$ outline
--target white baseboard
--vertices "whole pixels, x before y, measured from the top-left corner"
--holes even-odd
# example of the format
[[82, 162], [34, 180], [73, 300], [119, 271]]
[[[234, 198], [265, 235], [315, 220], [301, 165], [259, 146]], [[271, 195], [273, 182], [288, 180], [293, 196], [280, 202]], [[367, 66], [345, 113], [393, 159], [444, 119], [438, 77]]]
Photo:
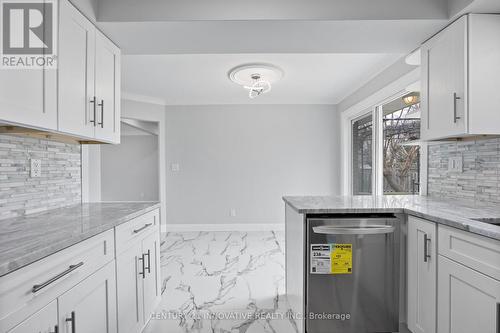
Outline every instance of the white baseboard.
[[204, 231], [282, 231], [286, 228], [284, 223], [253, 224], [249, 223], [238, 223], [236, 224], [169, 224], [161, 226], [161, 232], [181, 232]]

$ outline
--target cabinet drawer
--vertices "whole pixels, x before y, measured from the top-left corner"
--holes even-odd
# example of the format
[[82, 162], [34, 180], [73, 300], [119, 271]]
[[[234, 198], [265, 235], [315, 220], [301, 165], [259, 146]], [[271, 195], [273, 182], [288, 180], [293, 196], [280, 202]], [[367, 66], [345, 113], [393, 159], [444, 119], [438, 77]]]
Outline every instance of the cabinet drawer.
[[114, 236], [113, 229], [74, 245], [0, 278], [0, 331], [3, 332], [13, 327], [85, 278], [106, 264], [114, 259]]
[[438, 250], [440, 254], [491, 277], [500, 280], [500, 241], [477, 235], [450, 227], [439, 225], [438, 232]]
[[144, 238], [144, 236], [148, 235], [153, 232], [159, 232], [159, 211], [160, 210], [156, 209], [120, 225], [115, 228], [116, 246], [116, 251], [117, 255], [125, 250], [130, 246], [130, 242], [136, 241]]

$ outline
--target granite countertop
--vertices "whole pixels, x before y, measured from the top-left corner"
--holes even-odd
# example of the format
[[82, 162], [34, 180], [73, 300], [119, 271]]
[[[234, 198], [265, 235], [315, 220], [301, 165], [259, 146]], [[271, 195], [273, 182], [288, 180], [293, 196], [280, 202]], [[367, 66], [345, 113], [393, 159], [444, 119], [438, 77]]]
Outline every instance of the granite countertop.
[[472, 218], [495, 218], [500, 217], [500, 207], [494, 204], [480, 203], [472, 201], [436, 198], [423, 196], [401, 195], [389, 196], [287, 196], [282, 199], [296, 211], [303, 214], [326, 213], [404, 213], [415, 216], [491, 238], [500, 240], [500, 226], [472, 220]]
[[74, 205], [63, 208], [50, 210], [43, 213], [33, 214], [25, 216], [0, 220], [0, 277], [13, 271], [105, 231], [109, 230], [116, 226], [159, 207], [159, 202], [111, 202], [109, 203], [90, 203]]

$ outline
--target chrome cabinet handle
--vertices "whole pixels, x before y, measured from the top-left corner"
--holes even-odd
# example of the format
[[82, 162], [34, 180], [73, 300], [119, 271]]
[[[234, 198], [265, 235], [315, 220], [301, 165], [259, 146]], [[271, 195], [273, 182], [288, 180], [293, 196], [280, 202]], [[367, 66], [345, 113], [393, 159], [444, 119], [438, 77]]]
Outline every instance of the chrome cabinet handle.
[[151, 266], [150, 255], [150, 250], [147, 250], [149, 251], [145, 254], [143, 255], [147, 255], [148, 259], [148, 263], [146, 268], [144, 269], [147, 269], [148, 273], [151, 273], [151, 269], [150, 271]]
[[395, 227], [390, 225], [371, 225], [361, 226], [321, 226], [313, 227], [314, 233], [322, 234], [343, 235], [363, 235], [385, 234], [392, 233], [395, 229]]
[[94, 96], [90, 101], [91, 104], [93, 104], [93, 120], [89, 120], [89, 122], [94, 124], [95, 127], [96, 125], [96, 97]]
[[496, 329], [497, 333], [500, 333], [500, 302], [498, 303], [497, 304], [497, 322], [496, 326], [497, 325]]
[[80, 263], [74, 265], [70, 265], [66, 270], [60, 273], [46, 281], [40, 284], [37, 284], [33, 285], [32, 289], [32, 293], [35, 293], [49, 285], [54, 282], [73, 271], [80, 267], [84, 264], [84, 262], [80, 262]]
[[431, 257], [428, 252], [428, 244], [429, 244], [431, 240], [427, 235], [428, 234], [424, 234], [424, 262], [428, 262], [428, 261]]
[[144, 256], [146, 255], [142, 254], [143, 255], [139, 258], [137, 259], [140, 260], [142, 263], [142, 272], [139, 272], [139, 276], [140, 274], [144, 280], [145, 278], [145, 263]]
[[71, 312], [71, 316], [70, 318], [66, 318], [65, 322], [71, 322], [71, 333], [76, 333], [76, 316], [75, 311], [73, 311]]
[[457, 100], [459, 100], [462, 98], [458, 96], [457, 95], [456, 91], [454, 94], [453, 92], [453, 100], [454, 118], [454, 123], [457, 123], [457, 120], [461, 119], [461, 117], [457, 116]]
[[103, 128], [104, 118], [104, 100], [102, 100], [100, 101], [102, 102], [97, 105], [101, 107], [101, 122], [98, 123], [99, 126], [100, 124], [101, 128]]
[[51, 333], [59, 333], [58, 325], [55, 325], [54, 327], [54, 331], [52, 332], [48, 332]]
[[142, 227], [138, 229], [133, 230], [133, 233], [138, 233], [142, 231], [152, 225], [152, 223], [147, 223], [149, 224], [146, 224]]

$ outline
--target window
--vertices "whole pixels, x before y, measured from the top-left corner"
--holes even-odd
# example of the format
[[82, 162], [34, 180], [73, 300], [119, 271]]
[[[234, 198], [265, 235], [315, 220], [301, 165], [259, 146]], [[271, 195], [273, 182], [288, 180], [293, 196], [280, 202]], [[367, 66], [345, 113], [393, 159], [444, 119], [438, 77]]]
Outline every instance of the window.
[[383, 116], [383, 194], [419, 194], [420, 167], [420, 147], [410, 142], [420, 139], [420, 109], [419, 96], [415, 93], [411, 93], [395, 100], [382, 106]]
[[353, 161], [352, 165], [353, 195], [367, 195], [372, 193], [372, 182], [373, 174], [372, 170], [373, 134], [373, 117], [371, 114], [352, 122], [352, 151]]
[[420, 190], [420, 146], [414, 142], [420, 139], [420, 97], [418, 92], [411, 92], [380, 105], [376, 105], [373, 109], [361, 117], [354, 119], [351, 124], [352, 141], [351, 180], [353, 195], [360, 195], [383, 194], [387, 195], [400, 194], [418, 194]]

